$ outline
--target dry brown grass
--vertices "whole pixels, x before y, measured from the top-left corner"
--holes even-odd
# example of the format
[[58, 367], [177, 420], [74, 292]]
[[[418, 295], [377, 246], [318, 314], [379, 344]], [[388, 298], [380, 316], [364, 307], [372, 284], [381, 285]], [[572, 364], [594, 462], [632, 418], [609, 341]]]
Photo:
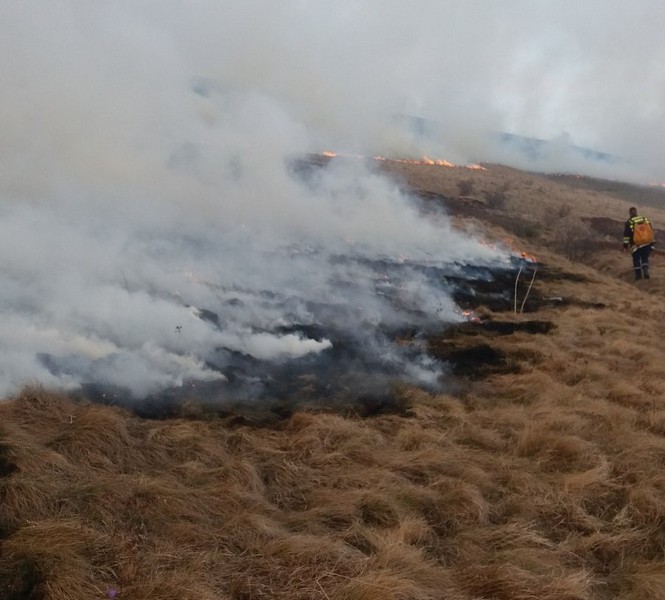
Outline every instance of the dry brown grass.
[[[578, 276], [537, 280], [535, 295], [573, 298], [578, 304], [545, 305], [536, 313], [500, 316], [518, 323], [537, 318], [556, 325], [549, 334], [478, 335], [479, 340], [505, 353], [517, 369], [456, 387], [454, 393], [433, 396], [411, 387], [400, 391], [407, 415], [366, 417], [297, 412], [276, 426], [261, 428], [222, 419], [143, 420], [121, 409], [83, 403], [40, 389], [28, 389], [0, 405], [0, 598], [8, 600], [79, 600], [105, 597], [114, 589], [121, 600], [217, 600], [304, 599], [355, 600], [506, 599], [584, 600], [665, 598], [665, 351], [661, 350], [665, 327], [660, 264], [654, 260], [654, 279], [637, 287], [625, 278], [627, 256], [592, 255], [585, 265], [571, 263], [555, 252], [556, 231], [543, 231], [541, 239], [519, 239], [515, 243], [538, 255], [552, 269]], [[400, 174], [422, 189], [455, 196], [460, 178], [472, 179], [474, 195], [506, 188], [505, 215], [520, 213], [537, 222], [566, 205], [565, 219], [589, 215], [598, 209], [615, 219], [623, 218], [621, 201], [592, 191], [579, 192], [533, 175], [500, 168], [477, 172], [413, 168]], [[507, 235], [495, 222], [487, 226], [488, 235]]]

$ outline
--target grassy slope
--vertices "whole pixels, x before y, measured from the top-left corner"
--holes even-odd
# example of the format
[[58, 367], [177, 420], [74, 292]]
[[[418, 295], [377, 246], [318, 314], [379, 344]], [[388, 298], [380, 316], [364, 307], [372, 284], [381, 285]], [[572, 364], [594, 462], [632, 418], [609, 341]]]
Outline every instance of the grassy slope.
[[[504, 354], [514, 369], [456, 387], [454, 392], [433, 397], [410, 387], [399, 392], [409, 414], [361, 418], [351, 415], [297, 413], [277, 426], [260, 428], [227, 419], [142, 420], [116, 408], [82, 404], [42, 390], [29, 390], [0, 405], [0, 598], [70, 600], [102, 598], [115, 589], [120, 599], [173, 600], [304, 598], [344, 600], [458, 598], [536, 599], [665, 598], [665, 392], [664, 315], [665, 261], [654, 256], [653, 279], [638, 286], [630, 282], [630, 260], [601, 234], [578, 249], [569, 233], [583, 228], [581, 218], [603, 216], [623, 222], [628, 204], [617, 197], [501, 167], [480, 171], [386, 164], [396, 176], [418, 190], [454, 197], [461, 179], [471, 179], [476, 205], [472, 226], [499, 238], [511, 235], [518, 246], [536, 254], [547, 265], [575, 276], [536, 282], [536, 295], [607, 304], [604, 310], [577, 304], [547, 306], [532, 314], [483, 315], [509, 321], [547, 320], [556, 326], [549, 334], [496, 335], [488, 332], [469, 337], [469, 344], [486, 343]], [[507, 198], [500, 209], [483, 209], [486, 194], [503, 189]], [[665, 229], [665, 212], [648, 210], [657, 226]], [[587, 264], [569, 262], [564, 255], [583, 258]]]

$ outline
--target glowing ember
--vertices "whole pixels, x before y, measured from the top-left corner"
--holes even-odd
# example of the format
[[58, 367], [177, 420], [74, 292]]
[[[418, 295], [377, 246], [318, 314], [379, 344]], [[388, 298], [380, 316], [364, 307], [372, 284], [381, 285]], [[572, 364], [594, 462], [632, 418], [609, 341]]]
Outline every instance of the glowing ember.
[[523, 259], [534, 263], [538, 262], [537, 258], [533, 255], [526, 253], [528, 252], [522, 251], [520, 254]]
[[481, 320], [474, 311], [470, 310], [464, 310], [463, 312], [462, 310], [462, 315], [465, 319], [467, 322], [474, 323], [479, 323], [482, 321]]

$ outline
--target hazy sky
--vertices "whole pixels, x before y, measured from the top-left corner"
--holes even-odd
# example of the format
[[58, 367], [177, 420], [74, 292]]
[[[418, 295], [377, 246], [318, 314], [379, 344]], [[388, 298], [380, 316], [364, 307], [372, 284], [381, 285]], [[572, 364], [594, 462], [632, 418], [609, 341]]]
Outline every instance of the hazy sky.
[[[587, 172], [642, 181], [665, 181], [665, 168], [659, 163], [665, 126], [664, 3], [654, 1], [426, 0], [305, 1], [141, 0], [23, 2], [0, 0], [0, 364], [0, 393], [9, 393], [27, 381], [72, 387], [91, 380], [127, 385], [140, 395], [190, 379], [221, 379], [205, 362], [221, 347], [263, 359], [286, 359], [326, 350], [330, 342], [274, 333], [275, 324], [316, 322], [308, 307], [325, 301], [347, 306], [343, 320], [354, 332], [407, 318], [378, 296], [363, 261], [410, 259], [434, 264], [485, 263], [505, 259], [504, 254], [451, 230], [447, 221], [424, 222], [396, 186], [361, 166], [336, 166], [308, 183], [293, 176], [287, 160], [306, 152], [331, 150], [464, 161], [502, 160], [535, 168]], [[459, 319], [452, 302], [415, 275], [401, 288], [411, 305], [441, 321]], [[536, 165], [494, 142], [487, 134], [498, 131], [558, 140]], [[592, 164], [571, 152], [571, 143], [622, 157], [614, 166]], [[416, 116], [439, 125], [435, 135], [422, 137], [397, 116]], [[221, 330], [196, 317], [195, 306], [217, 312], [223, 324]], [[355, 266], [339, 266], [338, 256], [354, 256]], [[342, 295], [340, 282], [354, 289]]]
[[[3, 160], [19, 123], [38, 126], [47, 143], [63, 134], [76, 136], [89, 119], [97, 121], [97, 133], [109, 145], [139, 126], [178, 139], [183, 116], [193, 109], [186, 92], [195, 77], [205, 78], [225, 90], [266, 96], [307, 130], [309, 143], [373, 151], [417, 154], [420, 150], [447, 152], [459, 160], [492, 160], [485, 134], [491, 130], [549, 139], [567, 135], [572, 143], [620, 156], [631, 166], [632, 176], [665, 179], [659, 156], [665, 134], [664, 3], [657, 0], [503, 0], [421, 0], [411, 3], [395, 0], [342, 0], [335, 2], [297, 0], [233, 2], [202, 0], [25, 3], [5, 0], [0, 5], [0, 61], [2, 78]], [[445, 135], [440, 148], [420, 148], [390, 125], [391, 117], [402, 112], [443, 123]]]

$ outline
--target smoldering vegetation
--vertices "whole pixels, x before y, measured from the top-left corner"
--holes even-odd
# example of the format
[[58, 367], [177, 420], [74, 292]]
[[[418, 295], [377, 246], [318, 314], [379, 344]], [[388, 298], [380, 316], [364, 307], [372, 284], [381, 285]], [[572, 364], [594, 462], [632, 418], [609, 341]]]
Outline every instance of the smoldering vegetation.
[[[268, 347], [271, 340], [290, 340], [294, 347], [312, 345], [310, 350], [277, 356], [222, 346], [215, 348], [206, 358], [206, 367], [220, 376], [219, 380], [205, 381], [192, 380], [143, 396], [136, 396], [131, 389], [98, 382], [93, 371], [81, 385], [80, 395], [98, 402], [127, 406], [143, 416], [162, 417], [179, 414], [186, 403], [194, 401], [214, 412], [261, 412], [267, 409], [282, 411], [306, 406], [347, 407], [395, 407], [395, 389], [407, 382], [433, 392], [446, 388], [450, 365], [443, 355], [432, 352], [432, 340], [441, 336], [456, 323], [468, 321], [473, 310], [481, 306], [500, 311], [512, 309], [514, 280], [520, 269], [531, 272], [539, 265], [516, 257], [485, 267], [459, 264], [441, 265], [415, 263], [405, 257], [398, 262], [335, 257], [334, 262], [344, 267], [347, 279], [337, 278], [334, 284], [337, 301], [309, 301], [266, 290], [255, 295], [247, 290], [217, 288], [216, 292], [225, 296], [222, 315], [209, 310], [196, 310], [195, 314], [223, 334], [228, 323], [235, 320], [234, 310], [245, 311], [248, 303], [257, 303], [284, 317], [252, 334]], [[57, 357], [42, 355], [41, 360], [54, 373], [61, 368]], [[370, 289], [379, 311], [372, 315], [365, 288]], [[531, 311], [540, 301], [535, 293], [526, 308]], [[424, 304], [414, 297], [413, 291], [430, 297]], [[483, 327], [490, 329], [498, 324], [487, 323]]]
[[[380, 295], [375, 265], [407, 258], [410, 264], [444, 269], [493, 266], [508, 254], [482, 246], [478, 237], [458, 235], [444, 218], [423, 220], [408, 198], [374, 168], [336, 161], [305, 180], [293, 170], [293, 158], [329, 149], [356, 154], [419, 158], [428, 153], [461, 164], [478, 160], [523, 160], [506, 147], [494, 148], [495, 133], [520, 126], [523, 135], [557, 138], [531, 167], [545, 169], [592, 168], [571, 151], [578, 145], [561, 132], [561, 117], [579, 113], [562, 100], [554, 118], [547, 102], [524, 107], [523, 98], [536, 96], [528, 57], [543, 25], [589, 46], [589, 73], [574, 83], [594, 94], [606, 68], [605, 35], [573, 29], [564, 15], [542, 20], [540, 10], [522, 2], [519, 21], [483, 30], [483, 45], [464, 43], [465, 36], [477, 34], [476, 9], [433, 1], [421, 12], [395, 3], [381, 12], [380, 26], [371, 7], [314, 7], [295, 2], [235, 6], [204, 2], [193, 12], [178, 4], [76, 6], [65, 2], [61, 8], [8, 5], [0, 9], [2, 57], [0, 69], [7, 91], [0, 114], [0, 251], [3, 255], [0, 338], [0, 393], [13, 394], [28, 381], [71, 391], [92, 384], [141, 398], [194, 383], [203, 389], [243, 379], [237, 353], [254, 360], [282, 362], [327, 352], [332, 341], [319, 331], [311, 338], [304, 333], [322, 327], [358, 347], [354, 333], [397, 329], [417, 311], [449, 324], [458, 318], [453, 301], [420, 269], [411, 269], [412, 279], [397, 279], [404, 311]], [[647, 95], [657, 88], [637, 85], [646, 99], [632, 119], [612, 117], [619, 103], [604, 93], [577, 122], [602, 123], [582, 133], [585, 147], [602, 143], [599, 170], [616, 176], [618, 166], [603, 161], [610, 154], [640, 158], [622, 166], [634, 176], [658, 173], [659, 120]], [[424, 368], [422, 354], [408, 355], [381, 336], [363, 345], [362, 358], [374, 366], [383, 356], [416, 383], [436, 379], [436, 369]], [[652, 30], [645, 13], [614, 7], [623, 20]], [[530, 92], [507, 94], [494, 59], [499, 57], [513, 88]], [[612, 66], [633, 64], [642, 51], [613, 55]], [[505, 21], [503, 9], [487, 5], [483, 22]], [[323, 317], [311, 307], [344, 305], [336, 317]], [[469, 51], [468, 65], [453, 58], [462, 45]], [[485, 190], [492, 203], [502, 203], [501, 190]], [[494, 98], [504, 98], [505, 112], [491, 105]], [[552, 56], [565, 56], [570, 45], [563, 43]], [[624, 79], [643, 70], [625, 68]], [[340, 30], [345, 31], [346, 45], [338, 44]], [[569, 72], [557, 82], [567, 88]], [[614, 91], [623, 98], [624, 83]]]
[[[328, 160], [312, 171], [297, 160], [328, 148], [354, 154], [418, 158], [430, 153], [463, 164], [473, 160], [508, 159], [510, 148], [496, 148], [487, 134], [515, 126], [514, 115], [500, 117], [486, 100], [494, 97], [492, 54], [472, 46], [472, 86], [453, 57], [467, 29], [449, 18], [469, 9], [433, 3], [421, 15], [396, 4], [383, 11], [379, 28], [370, 9], [347, 5], [333, 19], [321, 18], [327, 9], [290, 2], [275, 6], [220, 6], [204, 1], [196, 12], [169, 5], [42, 8], [2, 7], [2, 56], [15, 57], [0, 64], [8, 92], [1, 111], [0, 250], [3, 254], [0, 339], [0, 393], [13, 394], [27, 382], [109, 398], [134, 399], [200, 391], [200, 397], [285, 395], [274, 385], [283, 371], [301, 377], [339, 365], [341, 371], [359, 375], [336, 386], [341, 390], [373, 381], [380, 392], [395, 376], [435, 390], [442, 369], [414, 343], [400, 346], [404, 328], [416, 328], [413, 341], [460, 319], [458, 307], [472, 306], [481, 286], [510, 274], [510, 251], [483, 245], [481, 236], [457, 232], [443, 214], [422, 216], [412, 195], [361, 160]], [[510, 77], [521, 88], [529, 71], [521, 62], [539, 12], [526, 6], [510, 40], [490, 27], [485, 43], [503, 46], [519, 68]], [[566, 135], [535, 161], [540, 169], [582, 164]], [[613, 146], [595, 157], [634, 152], [631, 133], [620, 128], [602, 140]], [[642, 114], [640, 148], [658, 129]], [[633, 174], [652, 171], [652, 152], [644, 152]], [[499, 208], [506, 191], [484, 190], [487, 201]], [[342, 26], [347, 45], [325, 43]], [[594, 52], [593, 68], [602, 71], [604, 52]], [[447, 36], [430, 28], [436, 21], [449, 27]], [[597, 50], [597, 36], [579, 36]], [[558, 136], [544, 118], [546, 137]], [[487, 13], [499, 18], [503, 12], [488, 5]], [[531, 112], [512, 103], [516, 116]], [[603, 162], [601, 170], [619, 168]]]
[[[307, 374], [308, 363], [314, 372], [357, 370], [368, 382], [396, 375], [436, 387], [439, 369], [412, 345], [408, 351], [393, 343], [403, 329], [413, 328], [424, 334], [463, 318], [452, 295], [516, 267], [506, 247], [484, 245], [481, 239], [455, 231], [443, 214], [437, 222], [423, 218], [409, 195], [382, 176], [358, 164], [332, 166], [305, 180], [281, 164], [271, 176], [285, 188], [267, 202], [247, 197], [250, 176], [229, 197], [205, 209], [212, 223], [194, 209], [190, 216], [177, 198], [164, 206], [178, 215], [143, 215], [141, 206], [121, 215], [83, 204], [79, 216], [56, 215], [65, 200], [54, 197], [53, 205], [5, 205], [6, 249], [12, 256], [25, 255], [9, 265], [3, 294], [9, 317], [4, 324], [6, 361], [0, 372], [0, 383], [7, 394], [29, 380], [72, 390], [77, 388], [131, 401], [178, 389], [233, 398], [265, 396], [266, 381], [277, 379], [280, 371]], [[35, 238], [53, 248], [47, 255], [34, 251]]]

